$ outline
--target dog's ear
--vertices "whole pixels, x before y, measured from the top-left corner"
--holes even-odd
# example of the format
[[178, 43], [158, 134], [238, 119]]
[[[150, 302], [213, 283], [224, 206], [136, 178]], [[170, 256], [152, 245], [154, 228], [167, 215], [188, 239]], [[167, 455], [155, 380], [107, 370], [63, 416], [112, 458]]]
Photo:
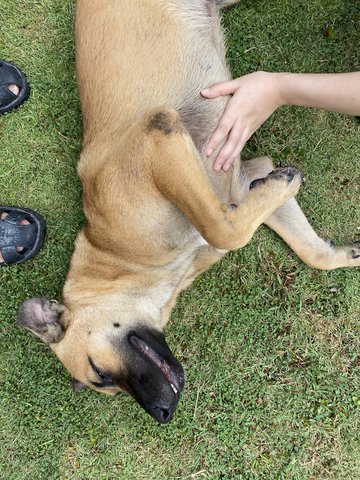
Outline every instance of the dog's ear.
[[63, 305], [56, 301], [50, 301], [44, 298], [33, 298], [22, 303], [19, 309], [17, 319], [18, 324], [29, 330], [43, 340], [47, 344], [59, 342], [64, 336], [65, 332], [65, 326], [61, 320], [61, 315], [64, 310]]

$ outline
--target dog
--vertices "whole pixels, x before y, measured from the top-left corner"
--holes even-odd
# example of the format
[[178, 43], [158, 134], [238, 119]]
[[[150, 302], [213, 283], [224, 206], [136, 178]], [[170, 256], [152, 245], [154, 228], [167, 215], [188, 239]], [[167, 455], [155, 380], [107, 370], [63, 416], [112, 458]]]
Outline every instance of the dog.
[[78, 0], [76, 14], [76, 67], [83, 117], [83, 146], [77, 170], [83, 185], [83, 207], [87, 222], [77, 238], [63, 292], [63, 304], [40, 298], [26, 300], [19, 309], [18, 322], [46, 342], [71, 374], [75, 391], [87, 387], [110, 394], [128, 392], [157, 422], [166, 423], [172, 418], [184, 386], [184, 370], [166, 343], [163, 331], [179, 293], [230, 250], [241, 248], [249, 242], [259, 225], [266, 224], [281, 236], [299, 257], [310, 266], [323, 269], [360, 265], [360, 242], [344, 247], [335, 247], [318, 237], [308, 222], [294, 198], [301, 185], [301, 174], [294, 167], [274, 169], [270, 159], [264, 157], [242, 162], [239, 158], [228, 172], [214, 173], [212, 165], [217, 152], [209, 159], [204, 155], [204, 149], [224, 110], [228, 98], [204, 99], [199, 92], [203, 87], [232, 78], [225, 60], [225, 51], [219, 11], [237, 0]]

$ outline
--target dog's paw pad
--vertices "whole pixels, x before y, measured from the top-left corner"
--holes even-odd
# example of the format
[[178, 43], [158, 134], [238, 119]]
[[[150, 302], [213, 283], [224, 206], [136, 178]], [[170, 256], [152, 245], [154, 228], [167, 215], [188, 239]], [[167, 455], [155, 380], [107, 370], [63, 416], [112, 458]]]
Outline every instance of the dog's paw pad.
[[283, 167], [277, 168], [270, 173], [267, 178], [270, 179], [280, 180], [284, 180], [290, 183], [296, 176], [300, 176], [300, 177], [302, 181], [302, 176], [300, 172], [297, 168], [290, 166], [288, 167]]
[[359, 259], [360, 257], [360, 240], [351, 245], [351, 257], [354, 259]]

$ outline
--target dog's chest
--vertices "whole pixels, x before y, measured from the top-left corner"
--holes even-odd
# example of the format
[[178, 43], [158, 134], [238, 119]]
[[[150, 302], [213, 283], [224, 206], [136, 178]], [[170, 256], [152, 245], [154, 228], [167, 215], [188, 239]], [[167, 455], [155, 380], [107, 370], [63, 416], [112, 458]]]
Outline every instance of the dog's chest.
[[163, 267], [163, 274], [161, 280], [151, 287], [149, 292], [153, 303], [160, 310], [166, 305], [174, 294], [178, 292], [193, 279], [196, 273], [195, 260], [202, 250], [209, 247], [209, 245], [203, 237], [198, 233], [189, 247], [178, 255], [175, 260]]

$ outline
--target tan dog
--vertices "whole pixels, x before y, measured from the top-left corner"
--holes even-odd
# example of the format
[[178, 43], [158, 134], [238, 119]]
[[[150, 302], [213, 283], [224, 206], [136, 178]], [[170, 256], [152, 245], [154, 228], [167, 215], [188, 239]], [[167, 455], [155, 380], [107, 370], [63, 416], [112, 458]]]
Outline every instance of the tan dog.
[[226, 63], [218, 9], [236, 1], [201, 0], [78, 0], [76, 24], [77, 72], [84, 122], [84, 142], [78, 170], [84, 189], [84, 209], [88, 224], [78, 236], [63, 294], [63, 305], [40, 298], [26, 301], [20, 308], [18, 322], [48, 343], [72, 376], [76, 388], [88, 386], [110, 394], [127, 391], [160, 423], [170, 421], [184, 385], [183, 369], [167, 346], [162, 332], [178, 295], [199, 274], [221, 258], [228, 250], [240, 248], [248, 243], [259, 225], [265, 223], [277, 232], [305, 262], [314, 267], [325, 269], [360, 265], [360, 244], [335, 249], [315, 234], [294, 199], [301, 182], [301, 174], [294, 168], [273, 170], [271, 161], [265, 157], [235, 164], [229, 173], [215, 174], [212, 169], [213, 158], [206, 160], [203, 150], [223, 111], [226, 99], [206, 100], [198, 94], [203, 87], [231, 78]]

